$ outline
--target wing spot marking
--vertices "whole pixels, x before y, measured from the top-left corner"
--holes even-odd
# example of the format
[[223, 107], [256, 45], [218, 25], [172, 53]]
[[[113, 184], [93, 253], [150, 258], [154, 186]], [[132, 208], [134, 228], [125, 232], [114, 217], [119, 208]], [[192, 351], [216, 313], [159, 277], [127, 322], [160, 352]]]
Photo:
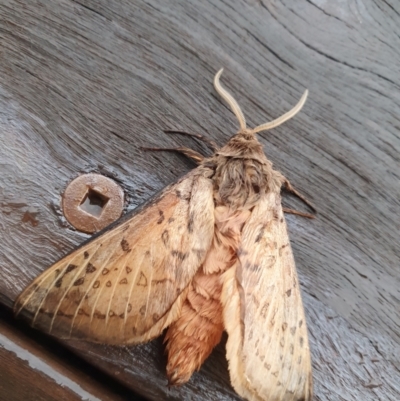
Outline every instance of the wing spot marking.
[[183, 195], [181, 191], [177, 189], [175, 192], [176, 196], [180, 199], [187, 201], [191, 200], [190, 199], [190, 194], [186, 194], [186, 197], [184, 194]]
[[79, 286], [83, 284], [85, 279], [86, 278], [82, 277], [78, 279], [72, 284], [75, 286]]
[[276, 260], [276, 256], [274, 255], [269, 255], [267, 259], [266, 257], [266, 261], [264, 265], [263, 264], [263, 268], [272, 268], [275, 264]]
[[282, 245], [279, 249], [279, 256], [282, 256], [282, 254], [285, 248], [289, 246], [288, 242], [287, 244]]
[[265, 229], [265, 226], [262, 226], [258, 233], [257, 237], [255, 239], [255, 243], [256, 243], [260, 242], [263, 237]]
[[194, 228], [194, 216], [192, 211], [189, 216], [188, 225], [187, 224], [187, 229], [189, 233], [192, 233]]
[[92, 272], [96, 271], [96, 267], [93, 264], [89, 263], [88, 264], [86, 268], [86, 273], [94, 273]]
[[78, 313], [80, 315], [90, 316], [89, 313], [86, 312], [83, 308], [79, 308]]
[[168, 282], [174, 283], [173, 282], [172, 280], [168, 278], [163, 278], [165, 279], [157, 280], [155, 279], [151, 280], [151, 283], [156, 285], [160, 284], [164, 284]]
[[147, 287], [147, 278], [143, 272], [141, 270], [140, 274], [139, 281], [138, 279], [137, 286], [139, 286]]
[[[260, 265], [256, 264], [252, 264], [248, 262], [247, 261], [244, 267], [247, 270], [249, 270], [253, 272], [257, 272], [260, 268]], [[266, 267], [268, 268], [267, 265]]]
[[[57, 312], [57, 316], [61, 316], [69, 319], [72, 319], [74, 315], [70, 314], [67, 314], [63, 312], [63, 311], [59, 309]], [[42, 309], [41, 312], [43, 312]]]
[[261, 312], [261, 316], [265, 319], [266, 317], [269, 305], [269, 303], [265, 303], [262, 308], [260, 314]]
[[188, 255], [189, 254], [185, 252], [181, 252], [177, 250], [172, 250], [171, 253], [172, 256], [177, 258], [182, 261], [186, 259]]
[[168, 230], [164, 230], [161, 236], [161, 238], [165, 246], [167, 247], [169, 243], [169, 234]]
[[120, 243], [121, 247], [124, 252], [130, 252], [131, 250], [130, 246], [128, 242], [125, 238], [123, 238]]
[[277, 312], [277, 308], [276, 310], [275, 308], [274, 313], [271, 319], [270, 324], [272, 326], [276, 325], [275, 324], [275, 317]]
[[69, 264], [67, 267], [67, 268], [64, 274], [65, 275], [77, 268], [78, 266], [73, 264]]
[[193, 252], [195, 253], [198, 259], [202, 259], [203, 258], [205, 253], [206, 253], [206, 250], [204, 249], [193, 248], [192, 251]]
[[157, 222], [157, 224], [161, 224], [164, 220], [165, 219], [164, 212], [161, 210], [159, 210], [159, 216], [160, 216]]
[[98, 311], [95, 311], [94, 315], [93, 316], [99, 319], [104, 320], [106, 316]]

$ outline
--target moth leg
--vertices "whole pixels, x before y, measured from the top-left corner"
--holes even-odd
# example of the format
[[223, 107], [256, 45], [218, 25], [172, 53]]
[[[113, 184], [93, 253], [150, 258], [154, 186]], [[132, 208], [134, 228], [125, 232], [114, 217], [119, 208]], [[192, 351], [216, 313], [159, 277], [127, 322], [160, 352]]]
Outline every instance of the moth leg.
[[[309, 201], [300, 193], [295, 189], [287, 179], [285, 179], [284, 183], [286, 191], [290, 192], [301, 200], [308, 206], [312, 209], [314, 213], [317, 213], [317, 211], [313, 204]], [[293, 213], [296, 214], [302, 213], [300, 212], [298, 213]]]
[[307, 213], [306, 213], [292, 209], [282, 207], [284, 208], [282, 208], [285, 213], [287, 213], [301, 216], [306, 218], [313, 219], [315, 218], [315, 215]]
[[169, 130], [164, 130], [164, 133], [169, 134], [177, 134], [191, 136], [204, 142], [212, 151], [216, 151], [220, 149], [219, 148], [216, 143], [212, 140], [208, 138], [203, 135], [191, 133], [185, 131]]
[[200, 164], [205, 158], [204, 156], [197, 152], [191, 149], [186, 147], [168, 148], [152, 148], [142, 147], [139, 149], [147, 151], [173, 151], [181, 153], [193, 160], [198, 164]]

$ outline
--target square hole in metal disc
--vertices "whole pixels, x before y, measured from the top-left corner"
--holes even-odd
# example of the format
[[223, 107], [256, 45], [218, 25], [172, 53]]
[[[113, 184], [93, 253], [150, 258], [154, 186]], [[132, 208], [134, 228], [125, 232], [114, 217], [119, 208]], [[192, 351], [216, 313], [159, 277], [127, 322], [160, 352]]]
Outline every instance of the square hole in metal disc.
[[79, 207], [83, 211], [96, 217], [100, 217], [103, 210], [109, 200], [109, 198], [90, 188], [88, 188], [88, 191], [82, 201]]

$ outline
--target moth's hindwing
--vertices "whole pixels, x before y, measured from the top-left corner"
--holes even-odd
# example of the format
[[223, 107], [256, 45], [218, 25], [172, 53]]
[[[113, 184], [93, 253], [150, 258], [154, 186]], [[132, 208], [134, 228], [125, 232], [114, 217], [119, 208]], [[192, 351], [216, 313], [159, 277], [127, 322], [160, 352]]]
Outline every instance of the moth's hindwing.
[[166, 326], [176, 319], [182, 302], [186, 295], [187, 287], [205, 257], [212, 239], [214, 222], [213, 188], [205, 168], [199, 167], [165, 190], [154, 200], [120, 224], [106, 231], [60, 260], [39, 276], [18, 298], [15, 305], [15, 312], [27, 316], [34, 326], [62, 338], [75, 338], [111, 344], [129, 344], [142, 342], [159, 335]]
[[225, 273], [222, 301], [224, 306], [224, 322], [229, 336], [227, 344], [227, 354], [232, 384], [238, 393], [250, 400], [289, 401], [302, 400], [309, 401], [312, 397], [312, 371], [306, 324], [296, 270], [280, 200], [280, 194], [271, 192], [253, 209], [252, 214], [243, 229], [237, 267]]

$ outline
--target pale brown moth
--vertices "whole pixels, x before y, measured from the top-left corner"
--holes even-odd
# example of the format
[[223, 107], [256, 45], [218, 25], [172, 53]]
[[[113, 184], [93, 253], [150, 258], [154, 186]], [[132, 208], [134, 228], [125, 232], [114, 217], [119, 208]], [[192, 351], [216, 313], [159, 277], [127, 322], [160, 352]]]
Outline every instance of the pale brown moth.
[[306, 401], [312, 399], [312, 371], [306, 324], [298, 280], [279, 193], [284, 185], [304, 200], [291, 186], [285, 177], [273, 168], [256, 137], [256, 133], [276, 127], [293, 116], [302, 108], [307, 96], [307, 91], [293, 109], [276, 120], [251, 129], [247, 128], [244, 116], [236, 101], [220, 84], [221, 69], [214, 78], [215, 89], [229, 105], [239, 121], [240, 129], [223, 148], [216, 149], [212, 157], [206, 158], [187, 148], [178, 149], [199, 162], [199, 166], [147, 203], [88, 241], [45, 271], [26, 288], [15, 303], [15, 314], [22, 313], [30, 319], [32, 325], [61, 338], [72, 338], [108, 344], [128, 345], [146, 342], [158, 336], [167, 328], [165, 339], [168, 356], [167, 374], [170, 384], [180, 385], [188, 381], [220, 341], [223, 330], [228, 332], [227, 353], [231, 382], [237, 393], [248, 400], [267, 401]]

